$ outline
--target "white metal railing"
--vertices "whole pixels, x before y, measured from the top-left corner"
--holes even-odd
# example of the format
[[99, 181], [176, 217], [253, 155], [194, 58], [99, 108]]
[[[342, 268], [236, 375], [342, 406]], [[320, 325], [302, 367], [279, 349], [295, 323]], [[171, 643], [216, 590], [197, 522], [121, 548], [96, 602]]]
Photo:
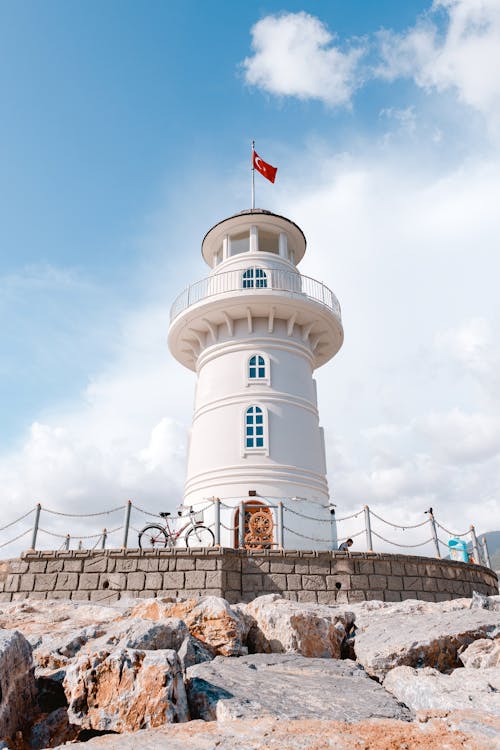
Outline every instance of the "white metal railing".
[[261, 293], [283, 292], [295, 297], [306, 297], [325, 306], [341, 320], [341, 311], [339, 302], [331, 290], [321, 282], [296, 272], [264, 268], [260, 266], [250, 266], [244, 269], [228, 271], [214, 274], [195, 283], [186, 288], [175, 300], [170, 311], [171, 322], [183, 311], [189, 307], [206, 298], [233, 292], [253, 294], [257, 290]]

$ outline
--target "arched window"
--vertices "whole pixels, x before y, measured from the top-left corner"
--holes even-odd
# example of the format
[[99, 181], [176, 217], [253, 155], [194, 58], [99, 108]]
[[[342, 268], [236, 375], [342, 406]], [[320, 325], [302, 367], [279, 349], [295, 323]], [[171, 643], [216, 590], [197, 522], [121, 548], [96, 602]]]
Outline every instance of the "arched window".
[[245, 449], [264, 448], [264, 413], [261, 407], [255, 406], [250, 406], [245, 413]]
[[266, 364], [263, 356], [259, 355], [254, 355], [249, 358], [248, 364], [248, 378], [252, 380], [261, 380], [266, 379]]
[[265, 271], [261, 268], [249, 268], [244, 271], [242, 279], [242, 285], [244, 289], [249, 288], [267, 288], [267, 276]]

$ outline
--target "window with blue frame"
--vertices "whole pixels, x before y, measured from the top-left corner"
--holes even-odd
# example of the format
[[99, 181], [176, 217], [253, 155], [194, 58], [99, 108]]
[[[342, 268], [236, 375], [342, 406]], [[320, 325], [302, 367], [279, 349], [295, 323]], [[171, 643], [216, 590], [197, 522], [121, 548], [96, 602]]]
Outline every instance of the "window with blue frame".
[[266, 379], [266, 366], [264, 358], [260, 355], [254, 355], [249, 359], [248, 368], [248, 376], [250, 380]]
[[267, 288], [267, 276], [265, 271], [261, 268], [248, 268], [243, 273], [242, 282], [242, 286], [244, 289], [251, 288]]
[[262, 409], [257, 406], [252, 406], [247, 409], [245, 413], [245, 445], [247, 449], [260, 448], [264, 448], [264, 414]]

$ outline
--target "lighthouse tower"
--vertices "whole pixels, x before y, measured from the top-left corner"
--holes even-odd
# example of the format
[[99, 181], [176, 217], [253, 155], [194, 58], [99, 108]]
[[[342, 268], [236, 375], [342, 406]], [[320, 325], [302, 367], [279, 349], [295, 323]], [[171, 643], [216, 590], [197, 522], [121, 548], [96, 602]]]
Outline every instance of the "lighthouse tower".
[[[326, 468], [324, 435], [319, 420], [314, 370], [331, 359], [343, 344], [343, 331], [339, 304], [333, 293], [320, 281], [301, 275], [297, 269], [306, 249], [306, 239], [300, 228], [289, 219], [261, 209], [250, 209], [225, 219], [209, 229], [202, 242], [202, 257], [211, 269], [207, 277], [184, 290], [172, 305], [168, 342], [171, 352], [181, 364], [197, 373], [194, 413], [189, 443], [184, 505], [203, 511], [204, 524], [213, 524], [220, 512], [221, 546], [273, 547], [279, 544], [292, 549], [329, 549], [336, 545], [336, 534], [330, 511]], [[254, 512], [271, 523], [248, 525]], [[260, 540], [258, 528], [265, 529]], [[217, 497], [221, 503], [209, 502]]]

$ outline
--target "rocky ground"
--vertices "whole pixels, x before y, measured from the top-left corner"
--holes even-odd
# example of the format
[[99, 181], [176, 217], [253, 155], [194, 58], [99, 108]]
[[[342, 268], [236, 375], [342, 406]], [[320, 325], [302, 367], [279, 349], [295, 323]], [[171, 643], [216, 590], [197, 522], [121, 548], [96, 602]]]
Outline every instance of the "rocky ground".
[[0, 738], [0, 747], [16, 750], [43, 750], [71, 742], [76, 747], [122, 750], [164, 748], [266, 750], [426, 748], [500, 749], [500, 597], [475, 596], [436, 604], [413, 600], [398, 603], [366, 602], [349, 606], [330, 606], [292, 602], [273, 594], [261, 597], [247, 604], [230, 605], [218, 597], [178, 601], [164, 599], [138, 600], [101, 606], [65, 601], [26, 601], [1, 605], [0, 614]]

